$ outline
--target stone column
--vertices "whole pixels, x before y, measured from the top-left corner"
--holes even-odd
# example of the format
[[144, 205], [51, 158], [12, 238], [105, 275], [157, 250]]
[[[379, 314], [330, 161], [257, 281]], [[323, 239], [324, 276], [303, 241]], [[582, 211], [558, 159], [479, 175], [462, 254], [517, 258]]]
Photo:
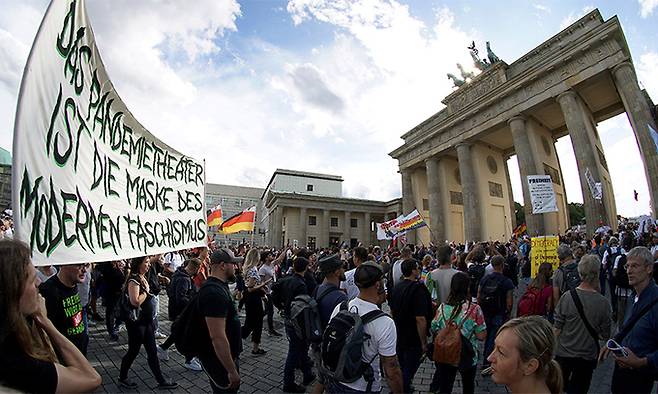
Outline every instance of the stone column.
[[431, 231], [430, 236], [431, 242], [435, 245], [439, 246], [445, 243], [446, 236], [444, 222], [445, 224], [445, 215], [443, 211], [443, 207], [442, 194], [440, 188], [439, 165], [440, 158], [436, 157], [431, 157], [425, 161], [427, 178], [428, 192], [428, 199], [430, 215], [430, 221], [429, 226]]
[[545, 235], [544, 219], [542, 214], [533, 214], [531, 201], [527, 178], [528, 175], [540, 175], [538, 171], [528, 135], [528, 131], [526, 127], [526, 119], [522, 116], [514, 116], [508, 121], [512, 134], [520, 172], [524, 201], [525, 218], [527, 227], [527, 233], [532, 236], [541, 235]]
[[[411, 173], [411, 169], [401, 170], [402, 184], [402, 204], [403, 214], [406, 215], [410, 213], [414, 208], [414, 202], [412, 186]], [[406, 235], [407, 243], [411, 244], [415, 244], [416, 238], [416, 230], [409, 230]]]
[[503, 164], [505, 172], [509, 201], [511, 216], [512, 232], [518, 225], [516, 221], [515, 208], [515, 203], [511, 184], [511, 180], [507, 163], [509, 157], [503, 157]]
[[630, 62], [624, 62], [613, 68], [612, 72], [617, 89], [621, 97], [626, 113], [636, 137], [639, 148], [642, 155], [645, 173], [648, 183], [651, 205], [654, 219], [658, 214], [658, 153], [650, 132], [649, 126], [658, 131], [656, 124], [651, 115], [647, 101], [639, 87], [633, 66]]
[[557, 100], [562, 110], [572, 143], [576, 158], [579, 174], [584, 203], [587, 225], [587, 234], [592, 236], [598, 225], [599, 221], [608, 222], [604, 206], [602, 201], [594, 199], [588, 185], [585, 173], [588, 168], [595, 182], [602, 182], [602, 178], [599, 170], [599, 166], [597, 161], [595, 148], [589, 135], [586, 124], [589, 120], [581, 107], [577, 94], [574, 91], [570, 90], [558, 95]]
[[323, 248], [329, 246], [330, 222], [330, 211], [325, 209], [322, 213], [322, 216], [320, 224], [320, 230], [319, 235], [320, 233], [318, 248]]
[[275, 207], [273, 211], [273, 228], [272, 235], [273, 233], [272, 244], [273, 247], [283, 247], [282, 235], [283, 223], [282, 207]]
[[363, 237], [362, 242], [366, 248], [371, 245], [371, 215], [369, 212], [365, 212], [364, 214], [363, 233]]
[[458, 156], [459, 168], [461, 180], [463, 198], [465, 241], [481, 241], [481, 230], [478, 218], [480, 215], [480, 207], [479, 190], [475, 176], [471, 148], [471, 144], [462, 142], [456, 146]]
[[307, 212], [307, 208], [299, 208], [299, 247], [308, 247], [307, 233], [308, 217]]
[[349, 211], [345, 211], [344, 215], [345, 217], [344, 222], [345, 220], [344, 226], [343, 237], [346, 242], [348, 246], [350, 246], [351, 238], [351, 212]]

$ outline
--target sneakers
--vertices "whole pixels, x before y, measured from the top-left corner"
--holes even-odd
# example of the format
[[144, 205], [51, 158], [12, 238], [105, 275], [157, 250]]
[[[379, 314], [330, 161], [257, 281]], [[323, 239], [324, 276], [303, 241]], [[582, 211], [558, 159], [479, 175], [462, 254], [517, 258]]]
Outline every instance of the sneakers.
[[203, 370], [203, 369], [200, 363], [196, 357], [193, 358], [189, 361], [191, 362], [185, 362], [184, 364], [187, 369], [198, 372]]
[[283, 392], [290, 393], [305, 393], [306, 390], [305, 387], [301, 386], [297, 384], [293, 383], [293, 385], [289, 386], [283, 386]]
[[264, 349], [258, 348], [260, 349], [254, 350], [253, 350], [250, 352], [254, 355], [263, 355], [267, 353]]
[[113, 332], [109, 336], [110, 341], [113, 342], [117, 342], [119, 341], [119, 337], [118, 334]]
[[159, 360], [164, 361], [169, 361], [169, 357], [168, 350], [164, 349], [160, 346], [158, 344], [157, 349], [157, 355]]
[[167, 337], [166, 335], [158, 331], [154, 335], [156, 340], [157, 339], [166, 339]]
[[133, 382], [126, 378], [127, 379], [120, 379], [118, 380], [119, 386], [120, 386], [127, 389], [135, 389], [139, 386], [134, 382]]
[[283, 335], [275, 330], [269, 330], [269, 335], [275, 337], [280, 337]]
[[161, 390], [170, 390], [178, 388], [178, 383], [174, 382], [170, 380], [164, 380], [158, 384], [157, 388]]

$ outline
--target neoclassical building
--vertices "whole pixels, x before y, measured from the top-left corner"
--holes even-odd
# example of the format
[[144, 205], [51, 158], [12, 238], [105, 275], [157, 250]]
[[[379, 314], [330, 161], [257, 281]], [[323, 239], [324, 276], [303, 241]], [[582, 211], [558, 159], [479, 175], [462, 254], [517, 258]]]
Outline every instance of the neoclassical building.
[[277, 169], [271, 178], [262, 196], [264, 215], [261, 219], [260, 228], [267, 228], [267, 244], [277, 247], [289, 245], [293, 246], [324, 247], [343, 244], [354, 246], [360, 244], [369, 245], [377, 243], [374, 223], [395, 218], [402, 212], [401, 199], [386, 202], [342, 197], [342, 176], [330, 175], [281, 169]]
[[[575, 152], [585, 207], [588, 233], [592, 234], [601, 222], [616, 228], [616, 208], [611, 177], [597, 129], [597, 123], [626, 112], [641, 152], [655, 218], [658, 204], [658, 154], [650, 133], [650, 127], [657, 131], [654, 106], [647, 94], [639, 87], [630, 52], [617, 16], [604, 21], [598, 10], [594, 10], [556, 35], [510, 64], [499, 60], [442, 100], [444, 108], [403, 135], [404, 144], [389, 154], [398, 161], [402, 180], [402, 211], [407, 212], [428, 205], [431, 233], [426, 227], [408, 235], [410, 241], [430, 242], [502, 239], [509, 238], [515, 225], [512, 194], [506, 162], [511, 155], [517, 155], [522, 181], [527, 228], [530, 235], [563, 234], [569, 225], [562, 169], [553, 143], [562, 136], [569, 136]], [[532, 214], [527, 175], [550, 175], [557, 198], [558, 213]]]

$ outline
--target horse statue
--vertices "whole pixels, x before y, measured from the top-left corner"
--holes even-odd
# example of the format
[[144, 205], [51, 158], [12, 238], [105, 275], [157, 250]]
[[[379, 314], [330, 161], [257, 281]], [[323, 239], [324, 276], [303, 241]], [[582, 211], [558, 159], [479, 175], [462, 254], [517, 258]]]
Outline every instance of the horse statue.
[[461, 79], [450, 73], [447, 73], [447, 77], [453, 81], [454, 87], [460, 87], [465, 84], [465, 81]]
[[486, 42], [487, 56], [489, 61], [492, 65], [495, 63], [500, 61], [500, 58], [491, 50], [489, 41]]
[[475, 76], [476, 75], [472, 72], [466, 71], [460, 63], [457, 63], [457, 67], [459, 70], [461, 74], [461, 77], [465, 80], [473, 79]]

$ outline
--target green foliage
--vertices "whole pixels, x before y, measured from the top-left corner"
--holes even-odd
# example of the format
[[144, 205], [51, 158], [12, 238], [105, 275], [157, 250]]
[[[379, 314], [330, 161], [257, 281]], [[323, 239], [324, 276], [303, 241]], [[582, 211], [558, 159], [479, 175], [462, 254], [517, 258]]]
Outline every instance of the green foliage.
[[514, 202], [514, 207], [517, 226], [523, 224], [521, 223], [525, 223], [525, 217], [524, 206], [517, 202]]
[[570, 224], [572, 226], [585, 223], [585, 216], [584, 205], [581, 203], [568, 203], [568, 207]]

